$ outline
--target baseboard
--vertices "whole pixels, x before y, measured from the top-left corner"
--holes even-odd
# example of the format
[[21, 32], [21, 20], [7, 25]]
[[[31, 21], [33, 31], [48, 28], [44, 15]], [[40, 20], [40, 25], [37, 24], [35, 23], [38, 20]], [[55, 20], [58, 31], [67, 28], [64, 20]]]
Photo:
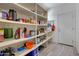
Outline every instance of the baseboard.
[[59, 44], [68, 46], [73, 47], [75, 46], [71, 45], [70, 45], [62, 43], [57, 43]]

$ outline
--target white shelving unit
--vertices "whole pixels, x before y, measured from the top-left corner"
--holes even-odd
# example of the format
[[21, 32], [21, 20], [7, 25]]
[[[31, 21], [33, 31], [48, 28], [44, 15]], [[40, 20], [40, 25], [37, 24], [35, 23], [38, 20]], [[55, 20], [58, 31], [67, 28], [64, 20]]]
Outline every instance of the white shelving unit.
[[[25, 38], [17, 39], [18, 40], [14, 39], [2, 42], [0, 42], [0, 48], [2, 48], [14, 45], [17, 43], [22, 42], [24, 42], [28, 40], [32, 40], [34, 37], [37, 42], [37, 37], [41, 36], [46, 35], [49, 33], [52, 33], [52, 31], [46, 31], [43, 33], [41, 33], [37, 35], [37, 31], [38, 27], [43, 27], [47, 28], [47, 22], [47, 17], [40, 14], [39, 15], [37, 10], [39, 9], [36, 7], [40, 7], [36, 4], [35, 3], [36, 9], [35, 11], [37, 12], [34, 12], [26, 7], [20, 4], [14, 3], [12, 4], [11, 2], [10, 4], [2, 3], [1, 5], [0, 3], [0, 8], [7, 10], [12, 8], [13, 9], [14, 9], [19, 12], [20, 12], [25, 15], [25, 13], [27, 17], [28, 14], [31, 14], [31, 16], [35, 16], [36, 21], [38, 21], [38, 16], [42, 17], [45, 22], [46, 22], [46, 24], [37, 24], [39, 23], [34, 24], [30, 23], [26, 23], [15, 21], [11, 21], [3, 19], [0, 18], [0, 23], [6, 24], [4, 23], [8, 24], [13, 24], [17, 25], [16, 28], [18, 25], [27, 26], [27, 24], [30, 28], [30, 26], [34, 26], [36, 29], [36, 35], [29, 38]], [[27, 49], [21, 52], [16, 52], [16, 56], [23, 56], [27, 54], [37, 48], [41, 45], [43, 44], [52, 38], [52, 34], [51, 36], [49, 35], [50, 36], [46, 37], [47, 38], [38, 44], [36, 43], [32, 49]], [[9, 25], [11, 26], [13, 25]], [[44, 20], [44, 19], [45, 19], [46, 20]], [[6, 25], [5, 24], [5, 26], [6, 26]]]

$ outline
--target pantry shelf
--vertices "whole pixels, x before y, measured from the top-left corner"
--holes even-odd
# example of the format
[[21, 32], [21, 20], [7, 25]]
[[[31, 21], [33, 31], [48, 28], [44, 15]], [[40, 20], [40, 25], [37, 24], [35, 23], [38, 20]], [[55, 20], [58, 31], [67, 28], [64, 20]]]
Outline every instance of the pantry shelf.
[[26, 23], [15, 21], [11, 21], [4, 19], [0, 19], [0, 22], [10, 24], [15, 24], [24, 25], [28, 25], [35, 26], [37, 24]]
[[52, 32], [53, 31], [48, 31], [44, 33], [40, 33], [38, 36], [37, 34], [37, 37], [50, 33], [48, 32]]
[[44, 16], [36, 13], [37, 16], [47, 19], [48, 18]]
[[37, 35], [29, 38], [18, 39], [14, 40], [13, 40], [2, 42], [0, 44], [0, 48], [3, 47], [10, 45], [21, 42], [25, 41], [30, 40], [37, 37]]
[[[46, 45], [48, 41], [49, 40], [53, 37], [51, 33], [52, 33], [51, 28], [50, 31], [48, 27], [47, 16], [47, 11], [45, 11], [41, 6], [37, 6], [39, 5], [35, 3], [33, 4], [29, 3], [31, 4], [28, 4], [24, 3], [26, 4], [16, 3], [7, 3], [9, 4], [5, 3], [1, 3], [3, 4], [0, 4], [0, 22], [1, 28], [0, 28], [1, 30], [0, 35], [1, 33], [1, 37], [0, 39], [1, 39], [0, 43], [0, 47], [1, 51], [3, 51], [7, 49], [11, 49], [8, 47], [10, 47], [16, 50], [14, 53], [12, 49], [11, 52], [16, 56], [23, 56], [29, 53], [34, 50], [38, 50], [35, 48], [39, 48], [37, 49], [41, 48], [39, 46], [43, 44], [44, 46], [44, 42]], [[31, 42], [32, 48], [33, 49], [28, 49], [28, 46], [31, 47], [28, 45], [27, 47], [27, 43], [30, 44]], [[24, 50], [19, 50], [22, 48], [24, 48]], [[13, 39], [15, 38], [21, 38], [19, 39]], [[34, 54], [36, 55], [40, 54], [38, 53]], [[7, 36], [7, 35], [11, 35], [12, 36]], [[26, 51], [25, 49], [26, 46]], [[9, 51], [8, 53], [10, 53]], [[22, 52], [19, 52], [20, 51]]]
[[52, 38], [54, 36], [51, 36], [49, 37], [42, 42], [37, 45], [37, 47], [38, 47], [46, 42]]
[[46, 18], [45, 16], [38, 14], [37, 13], [32, 11], [27, 8], [26, 8], [23, 6], [19, 4], [15, 3], [13, 4], [21, 8], [34, 14], [41, 17]]
[[3, 47], [11, 45], [10, 46], [13, 44], [25, 41], [30, 40], [37, 37], [44, 35], [50, 32], [51, 31], [43, 33], [42, 33], [38, 35], [32, 37], [19, 39], [14, 40], [14, 39], [9, 41], [1, 42], [0, 44], [0, 48]]
[[36, 14], [36, 13], [27, 8], [26, 8], [23, 6], [19, 4], [15, 3], [13, 4], [21, 8], [34, 14]]
[[40, 46], [41, 45], [43, 44], [52, 38], [52, 37], [53, 36], [47, 38], [47, 39], [33, 47], [32, 49], [28, 49], [24, 51], [16, 53], [15, 52], [16, 56], [23, 56], [29, 53]]

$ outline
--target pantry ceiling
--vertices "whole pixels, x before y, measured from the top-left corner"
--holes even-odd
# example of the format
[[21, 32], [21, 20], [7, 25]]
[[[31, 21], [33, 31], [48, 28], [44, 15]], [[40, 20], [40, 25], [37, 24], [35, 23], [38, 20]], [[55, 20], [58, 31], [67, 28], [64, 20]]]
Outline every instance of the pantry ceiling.
[[40, 6], [46, 10], [48, 10], [54, 7], [57, 7], [63, 4], [61, 3], [39, 3]]

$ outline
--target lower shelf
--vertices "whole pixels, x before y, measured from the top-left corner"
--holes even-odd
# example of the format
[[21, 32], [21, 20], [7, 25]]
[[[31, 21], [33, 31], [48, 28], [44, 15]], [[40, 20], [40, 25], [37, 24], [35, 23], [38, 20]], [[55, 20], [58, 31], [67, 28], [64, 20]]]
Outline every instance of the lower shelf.
[[27, 50], [15, 53], [17, 57], [18, 56], [24, 56], [30, 52], [37, 48], [41, 45], [43, 44], [52, 38], [52, 37], [53, 36], [47, 38], [47, 39], [40, 43], [36, 45], [31, 49], [27, 49]]
[[49, 32], [42, 33], [38, 35], [33, 36], [29, 38], [24, 38], [15, 40], [13, 39], [12, 41], [12, 39], [8, 41], [2, 42], [0, 44], [0, 48], [5, 47], [5, 46], [8, 47], [10, 45], [12, 45], [16, 43], [25, 41], [30, 40], [37, 37], [44, 35], [52, 31], [47, 31]]

